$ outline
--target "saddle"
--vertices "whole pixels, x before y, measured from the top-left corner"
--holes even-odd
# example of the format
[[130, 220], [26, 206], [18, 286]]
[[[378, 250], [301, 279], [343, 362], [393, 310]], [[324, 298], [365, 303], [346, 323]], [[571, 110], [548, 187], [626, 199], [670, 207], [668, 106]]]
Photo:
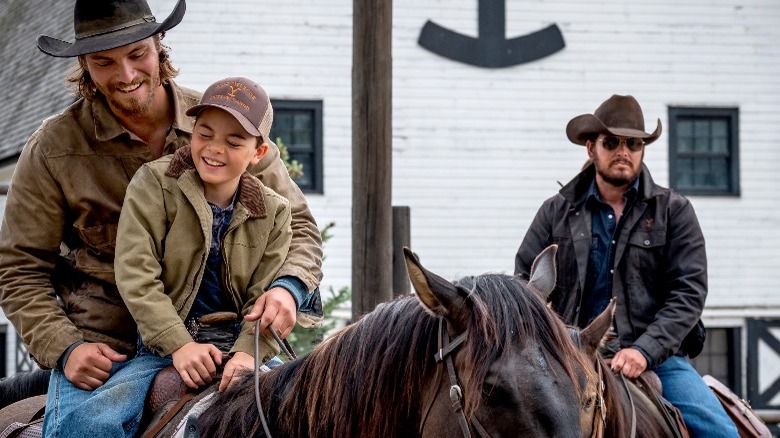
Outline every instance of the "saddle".
[[175, 433], [178, 426], [191, 407], [199, 401], [217, 390], [221, 375], [217, 375], [211, 385], [195, 390], [187, 387], [174, 367], [171, 365], [158, 372], [147, 396], [142, 424], [147, 426], [141, 438], [155, 438], [170, 437]]
[[0, 438], [40, 438], [42, 435], [42, 426], [46, 400], [46, 395], [41, 395], [17, 401], [0, 410]]
[[729, 388], [710, 375], [706, 375], [702, 378], [714, 393], [716, 397], [721, 403], [727, 413], [736, 426], [740, 437], [749, 438], [768, 438], [772, 436], [771, 432], [766, 425], [755, 413], [749, 403], [732, 392]]

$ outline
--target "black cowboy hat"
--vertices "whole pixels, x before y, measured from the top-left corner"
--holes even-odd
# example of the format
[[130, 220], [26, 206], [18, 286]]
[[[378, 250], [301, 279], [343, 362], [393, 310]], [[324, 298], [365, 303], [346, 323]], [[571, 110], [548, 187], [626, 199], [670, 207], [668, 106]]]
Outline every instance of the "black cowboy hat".
[[181, 22], [186, 9], [185, 0], [179, 0], [171, 14], [161, 23], [157, 23], [146, 0], [76, 0], [74, 11], [74, 20], [75, 42], [71, 43], [41, 34], [37, 39], [38, 48], [49, 55], [57, 57], [72, 57], [111, 49], [133, 43], [170, 29]]
[[585, 145], [587, 140], [598, 134], [610, 134], [620, 136], [642, 138], [646, 145], [656, 141], [661, 134], [662, 126], [659, 118], [654, 133], [645, 132], [644, 118], [641, 107], [633, 96], [612, 95], [609, 99], [602, 103], [593, 114], [584, 114], [571, 119], [566, 128], [566, 133], [570, 141], [576, 144]]

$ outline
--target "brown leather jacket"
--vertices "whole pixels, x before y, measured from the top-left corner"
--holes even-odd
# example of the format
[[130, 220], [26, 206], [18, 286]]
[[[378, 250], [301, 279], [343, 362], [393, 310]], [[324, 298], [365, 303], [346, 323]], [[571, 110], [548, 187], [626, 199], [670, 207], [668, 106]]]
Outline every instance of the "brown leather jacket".
[[[116, 289], [113, 264], [118, 220], [127, 185], [138, 168], [152, 159], [150, 147], [121, 125], [102, 98], [98, 97], [91, 102], [81, 98], [63, 112], [44, 121], [24, 147], [13, 176], [0, 235], [0, 305], [21, 336], [33, 357], [44, 367], [53, 368], [63, 352], [76, 341], [104, 342], [122, 353], [133, 353], [137, 334], [136, 326]], [[252, 171], [264, 184], [286, 197], [291, 202], [293, 239], [289, 254], [277, 276], [291, 275], [301, 279], [312, 291], [321, 279], [321, 239], [315, 222], [298, 187], [290, 179], [276, 149], [273, 145], [266, 156]], [[194, 121], [184, 111], [199, 101], [200, 93], [176, 85], [171, 81], [166, 87], [174, 102], [175, 120], [166, 140], [165, 155], [189, 143]]]
[[[692, 205], [686, 198], [669, 189], [655, 184], [647, 168], [643, 164], [636, 204], [627, 213], [623, 230], [616, 245], [612, 296], [617, 300], [615, 323], [621, 347], [639, 346], [649, 354], [655, 364], [659, 364], [676, 352], [694, 357], [702, 350], [705, 334], [704, 327], [700, 319], [707, 293], [707, 264], [704, 238]], [[590, 165], [540, 207], [516, 255], [514, 273], [527, 276], [535, 256], [552, 243], [558, 244], [557, 259], [557, 286], [548, 298], [567, 324], [576, 325], [578, 321], [591, 243], [591, 212], [585, 206], [586, 195], [595, 175], [595, 167]]]

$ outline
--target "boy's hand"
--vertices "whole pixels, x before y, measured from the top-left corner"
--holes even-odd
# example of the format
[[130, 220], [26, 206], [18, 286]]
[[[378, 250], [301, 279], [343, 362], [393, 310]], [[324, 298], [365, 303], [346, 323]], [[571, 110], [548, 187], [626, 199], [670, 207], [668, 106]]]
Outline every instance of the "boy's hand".
[[294, 327], [296, 320], [296, 305], [295, 300], [289, 291], [282, 287], [274, 287], [261, 295], [256, 301], [250, 313], [245, 316], [245, 320], [252, 322], [260, 319], [260, 328], [265, 329], [270, 325], [274, 327], [279, 335], [282, 339], [286, 338], [290, 333]]
[[216, 367], [222, 363], [222, 352], [211, 344], [201, 344], [194, 342], [189, 342], [175, 351], [172, 355], [174, 367], [179, 373], [186, 386], [195, 389], [212, 382], [212, 377], [216, 374]]
[[235, 383], [245, 374], [253, 371], [254, 367], [254, 358], [249, 354], [242, 352], [236, 352], [233, 356], [227, 363], [223, 371], [223, 375], [218, 390], [223, 391]]
[[75, 386], [84, 390], [93, 390], [103, 385], [108, 378], [114, 362], [121, 362], [127, 359], [126, 355], [120, 354], [104, 343], [82, 343], [73, 349], [66, 362], [63, 371], [67, 379]]

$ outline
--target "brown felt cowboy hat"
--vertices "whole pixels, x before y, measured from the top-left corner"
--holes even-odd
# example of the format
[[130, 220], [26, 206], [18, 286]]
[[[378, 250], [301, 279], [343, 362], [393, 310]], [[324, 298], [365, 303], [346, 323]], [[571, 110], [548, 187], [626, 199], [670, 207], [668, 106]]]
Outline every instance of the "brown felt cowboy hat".
[[44, 35], [40, 35], [37, 40], [38, 49], [50, 55], [57, 57], [72, 57], [111, 49], [133, 43], [170, 29], [181, 22], [186, 9], [185, 0], [179, 0], [171, 14], [161, 23], [157, 23], [146, 0], [76, 0], [74, 11], [74, 20], [75, 42], [71, 43]]
[[654, 133], [645, 132], [644, 118], [641, 107], [633, 96], [613, 95], [600, 105], [593, 114], [586, 114], [580, 115], [570, 120], [566, 128], [566, 133], [570, 141], [576, 144], [585, 145], [587, 140], [598, 134], [610, 134], [618, 136], [642, 138], [646, 145], [656, 141], [661, 134], [662, 126], [659, 118]]

